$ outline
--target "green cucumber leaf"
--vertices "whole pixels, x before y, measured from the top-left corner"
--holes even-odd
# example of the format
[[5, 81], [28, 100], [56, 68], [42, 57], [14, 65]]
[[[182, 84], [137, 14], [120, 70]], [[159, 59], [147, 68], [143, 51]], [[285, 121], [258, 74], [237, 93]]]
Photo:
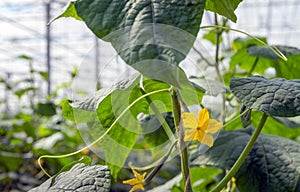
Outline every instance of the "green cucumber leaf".
[[91, 165], [92, 159], [88, 156], [84, 156], [79, 159], [79, 160], [71, 162], [72, 163], [69, 163], [63, 167], [60, 171], [53, 176], [52, 177], [52, 185], [53, 183], [54, 182], [56, 177], [63, 172], [69, 171], [73, 166], [79, 163], [82, 163], [86, 165]]
[[[258, 57], [261, 59], [268, 60], [269, 65], [276, 69], [276, 77], [282, 77], [288, 79], [293, 79], [300, 78], [300, 72], [299, 74], [300, 66], [299, 64], [300, 60], [300, 49], [299, 49], [295, 47], [276, 45], [278, 46], [273, 46], [275, 47], [286, 56], [287, 60], [288, 61], [285, 61], [279, 58], [269, 47], [265, 46], [256, 46], [248, 47], [247, 50], [249, 56], [253, 56]], [[267, 62], [264, 62], [260, 61], [259, 65], [263, 65]]]
[[273, 118], [287, 127], [292, 128], [300, 128], [300, 124], [299, 121], [297, 122], [290, 118], [278, 117], [273, 117]]
[[30, 190], [29, 192], [37, 192], [46, 191], [50, 192], [59, 191], [87, 191], [94, 192], [98, 191], [105, 192], [109, 192], [111, 184], [110, 171], [107, 166], [96, 165], [90, 166], [83, 163], [77, 163], [70, 169], [60, 173], [54, 178], [52, 177], [39, 186], [35, 188]]
[[[267, 46], [251, 46], [247, 48], [247, 51], [250, 56], [260, 57], [277, 60], [282, 59], [277, 55]], [[277, 45], [276, 46], [272, 46], [279, 50], [282, 54], [286, 56], [286, 57], [294, 55], [300, 55], [300, 49], [294, 47]]]
[[[122, 59], [128, 64], [146, 76], [156, 80], [160, 80], [179, 87], [183, 84], [188, 82], [184, 72], [178, 66], [181, 61], [186, 57], [193, 45], [199, 31], [206, 0], [198, 0], [194, 1], [184, 0], [140, 1], [118, 1], [104, 0], [100, 1], [88, 0], [78, 0], [70, 3], [75, 6], [76, 12], [96, 36], [103, 40], [110, 42]], [[70, 17], [69, 11], [74, 8], [69, 5], [70, 8], [63, 13]]]
[[246, 107], [264, 112], [268, 115], [272, 116], [287, 117], [292, 117], [300, 115], [300, 80], [288, 80], [277, 78], [269, 80], [261, 76], [252, 76], [248, 78], [232, 78], [230, 82], [230, 88], [235, 95]]
[[[300, 177], [300, 144], [296, 142], [286, 139], [280, 137], [261, 134], [244, 162], [235, 176], [238, 188], [242, 192], [254, 192], [259, 191], [270, 192], [295, 191], [297, 185]], [[225, 170], [229, 170], [233, 165], [250, 139], [251, 136], [254, 131], [254, 127], [249, 127], [245, 129], [234, 131], [221, 132], [213, 147], [208, 150], [205, 154], [198, 155], [192, 164], [195, 165], [201, 165], [219, 167]]]
[[49, 25], [55, 21], [56, 20], [60, 18], [67, 17], [71, 17], [81, 21], [82, 20], [79, 15], [78, 15], [76, 10], [75, 8], [74, 1], [70, 1], [65, 7], [61, 13], [49, 21], [48, 25]]
[[235, 22], [237, 21], [237, 18], [235, 14], [234, 13], [235, 10], [242, 1], [243, 0], [207, 0], [206, 3], [205, 9], [211, 11], [215, 12], [221, 15], [226, 17], [232, 21]]
[[[237, 38], [233, 41], [232, 45], [232, 49], [237, 52], [234, 52], [236, 53], [232, 55], [230, 62], [230, 71], [232, 71], [238, 69], [238, 67], [244, 70], [250, 74], [247, 75], [255, 73], [262, 74], [272, 65], [268, 59], [254, 56], [248, 54], [248, 47], [257, 46], [257, 47], [265, 45], [253, 38]], [[266, 38], [260, 37], [255, 37], [266, 44], [267, 42]]]

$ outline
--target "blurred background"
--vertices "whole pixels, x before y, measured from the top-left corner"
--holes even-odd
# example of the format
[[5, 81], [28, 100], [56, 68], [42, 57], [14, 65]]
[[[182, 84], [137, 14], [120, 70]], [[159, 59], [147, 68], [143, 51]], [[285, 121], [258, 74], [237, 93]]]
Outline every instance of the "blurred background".
[[[0, 0], [0, 7], [0, 151], [0, 191], [20, 191], [27, 190], [36, 185], [46, 178], [36, 164], [35, 159], [42, 154], [53, 154], [70, 152], [84, 145], [81, 140], [73, 123], [65, 121], [61, 115], [61, 106], [66, 102], [65, 98], [72, 98], [72, 81], [79, 70], [84, 75], [81, 79], [83, 87], [90, 82], [97, 82], [99, 87], [107, 87], [120, 78], [120, 73], [125, 74], [130, 73], [130, 69], [124, 65], [110, 45], [96, 38], [84, 23], [71, 18], [59, 19], [47, 27], [47, 23], [55, 16], [59, 14], [68, 2], [63, 0]], [[254, 1], [244, 0], [236, 10], [236, 14], [238, 18], [237, 23], [227, 23], [230, 27], [242, 30], [254, 36], [268, 37], [268, 44], [295, 46], [300, 49], [300, 0], [258, 0]], [[52, 165], [44, 166], [54, 173], [71, 160], [60, 159], [49, 161]], [[198, 48], [208, 59], [213, 57], [214, 46], [204, 41]], [[202, 25], [214, 25], [214, 14], [210, 12], [205, 12]], [[242, 34], [231, 33], [229, 42]], [[202, 30], [199, 34], [199, 42], [203, 35]], [[106, 68], [108, 63], [115, 63], [108, 68]]]

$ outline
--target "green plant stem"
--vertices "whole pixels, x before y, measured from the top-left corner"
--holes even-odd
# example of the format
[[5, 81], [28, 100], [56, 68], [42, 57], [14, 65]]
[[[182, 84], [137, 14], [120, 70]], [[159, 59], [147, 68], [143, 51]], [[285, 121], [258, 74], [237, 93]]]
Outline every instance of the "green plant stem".
[[177, 92], [173, 87], [171, 91], [173, 109], [174, 121], [175, 127], [177, 131], [178, 135], [178, 147], [180, 155], [181, 161], [181, 169], [185, 186], [186, 191], [191, 192], [192, 192], [192, 189], [189, 175], [190, 173], [189, 169], [188, 154], [186, 146], [184, 141], [184, 137], [183, 128], [180, 123], [181, 115], [181, 109], [178, 94]]
[[[150, 97], [148, 96], [146, 97], [145, 98], [150, 105], [151, 109], [152, 109], [156, 116], [163, 128], [168, 137], [171, 141], [171, 143], [174, 143], [176, 140], [174, 136], [172, 131], [167, 122], [162, 115], [159, 110], [152, 101]], [[144, 91], [141, 87], [141, 91], [144, 95], [146, 94], [145, 89]]]
[[[215, 28], [216, 32], [216, 44], [215, 61], [215, 67], [218, 79], [220, 82], [224, 82], [222, 80], [222, 75], [220, 71], [219, 53], [220, 47], [220, 43], [222, 34], [224, 29]], [[221, 114], [220, 114], [222, 122], [225, 122], [226, 115], [225, 108], [225, 103], [226, 99], [225, 94], [224, 92], [222, 95], [222, 107]], [[216, 12], [214, 15], [215, 23], [215, 25], [218, 26], [218, 18]]]
[[[215, 60], [215, 67], [219, 81], [222, 81], [222, 77], [219, 69], [219, 54], [220, 44], [220, 40], [222, 32], [219, 28], [215, 28], [216, 32], [216, 45]], [[214, 16], [215, 20], [215, 24], [218, 25], [218, 22], [217, 15], [215, 12]]]
[[268, 116], [264, 113], [257, 128], [253, 134], [252, 135], [248, 143], [239, 157], [231, 169], [221, 181], [211, 192], [218, 192], [222, 190], [227, 184], [239, 169], [242, 164], [251, 150], [261, 131], [266, 121]]

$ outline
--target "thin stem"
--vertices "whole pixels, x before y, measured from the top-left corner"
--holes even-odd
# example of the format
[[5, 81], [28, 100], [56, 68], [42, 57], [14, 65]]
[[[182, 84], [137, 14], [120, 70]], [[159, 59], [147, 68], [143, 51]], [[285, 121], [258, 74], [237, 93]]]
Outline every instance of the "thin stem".
[[[222, 77], [219, 69], [219, 57], [220, 41], [221, 33], [222, 33], [219, 28], [215, 28], [216, 32], [216, 45], [215, 60], [215, 67], [219, 81], [222, 81]], [[218, 20], [216, 12], [214, 15], [215, 23], [215, 25], [218, 26]]]
[[211, 192], [218, 192], [222, 190], [227, 184], [239, 169], [242, 164], [250, 152], [262, 129], [266, 121], [268, 116], [264, 113], [257, 128], [253, 134], [252, 135], [248, 143], [241, 154], [238, 159], [235, 163], [231, 169], [228, 173], [222, 180]]
[[185, 185], [187, 185], [185, 187], [186, 191], [191, 192], [192, 192], [192, 189], [190, 180], [189, 176], [190, 172], [189, 170], [188, 155], [187, 148], [184, 141], [184, 137], [183, 128], [181, 124], [180, 123], [181, 113], [181, 109], [179, 99], [179, 97], [177, 92], [174, 88], [170, 91], [172, 91], [171, 96], [172, 94], [172, 102], [173, 108], [174, 122], [178, 135], [178, 145], [181, 161], [181, 169]]
[[[216, 32], [216, 44], [215, 61], [215, 68], [217, 75], [219, 81], [222, 82], [222, 75], [220, 71], [219, 53], [220, 47], [221, 36], [223, 31], [222, 27], [221, 30], [219, 28], [215, 28]], [[226, 101], [225, 93], [223, 93], [222, 96], [222, 107], [221, 114], [220, 114], [222, 122], [224, 122], [226, 117], [225, 107], [226, 107], [225, 101]], [[218, 26], [218, 18], [216, 12], [214, 15], [215, 23], [215, 25]], [[223, 25], [225, 24], [227, 23], [223, 23]]]
[[197, 49], [195, 48], [197, 47], [193, 47], [193, 50], [197, 52], [197, 54], [199, 54], [202, 59], [206, 62], [208, 66], [214, 67], [215, 65], [208, 61], [208, 59], [206, 59], [206, 57]]

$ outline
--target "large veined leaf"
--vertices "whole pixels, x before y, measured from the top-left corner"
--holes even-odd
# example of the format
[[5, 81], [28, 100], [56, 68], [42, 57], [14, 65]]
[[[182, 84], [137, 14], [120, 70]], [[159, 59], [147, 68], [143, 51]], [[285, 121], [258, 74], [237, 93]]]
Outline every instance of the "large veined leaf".
[[300, 80], [287, 80], [280, 78], [269, 80], [261, 76], [254, 76], [247, 78], [233, 78], [230, 82], [230, 88], [237, 98], [243, 102], [243, 104], [249, 108], [259, 110], [264, 112], [268, 115], [272, 116], [287, 117], [291, 117], [300, 115]]
[[[279, 45], [275, 47], [280, 51], [286, 56], [288, 60], [286, 61], [281, 60], [269, 47], [265, 46], [252, 46], [247, 48], [247, 51], [250, 56], [255, 57], [266, 60], [267, 59], [270, 66], [274, 67], [276, 71], [276, 76], [279, 77], [283, 77], [287, 79], [289, 79], [300, 78], [300, 74], [299, 72], [300, 68], [299, 64], [300, 60], [300, 49], [293, 47], [285, 46], [281, 46]], [[259, 65], [263, 65], [262, 61], [261, 60]]]
[[287, 127], [292, 128], [300, 128], [300, 123], [292, 120], [288, 118], [278, 117], [273, 117], [273, 118]]
[[111, 183], [110, 172], [107, 166], [96, 165], [92, 166], [85, 165], [84, 163], [78, 163], [69, 170], [61, 173], [53, 179], [53, 182], [51, 177], [48, 180], [38, 187], [30, 190], [29, 192], [40, 192], [45, 191], [52, 192], [75, 191], [80, 191], [99, 192], [97, 191], [105, 192], [109, 192]]
[[77, 13], [76, 18], [82, 19], [91, 30], [100, 38], [111, 43], [123, 60], [144, 75], [157, 80], [161, 80], [176, 86], [187, 83], [185, 75], [178, 66], [179, 62], [183, 60], [193, 45], [199, 30], [205, 5], [205, 0], [197, 0], [193, 1], [187, 0], [176, 0], [172, 1], [164, 0], [131, 0], [127, 1], [109, 0], [78, 0], [69, 4], [66, 10], [58, 17], [69, 16], [73, 16]]
[[[244, 162], [235, 176], [237, 180], [237, 186], [241, 192], [268, 192], [295, 191], [295, 190], [300, 178], [300, 144], [290, 140], [275, 136], [272, 136], [261, 134]], [[231, 168], [250, 139], [254, 128], [250, 127], [245, 129], [235, 131], [221, 132], [213, 147], [211, 148], [204, 154], [199, 155], [193, 162], [194, 165], [203, 165], [219, 167], [227, 170]]]
[[235, 10], [242, 1], [243, 0], [207, 0], [206, 3], [205, 9], [215, 12], [223, 16], [224, 16], [233, 21], [236, 22], [237, 18], [235, 14], [234, 13]]
[[[277, 59], [277, 60], [281, 59], [280, 57], [273, 52], [270, 48], [271, 47], [265, 46], [251, 46], [247, 48], [247, 51], [249, 55], [254, 56], [262, 57], [270, 59]], [[284, 55], [287, 56], [296, 55], [300, 54], [300, 50], [294, 47], [284, 46], [279, 45], [275, 47]]]

